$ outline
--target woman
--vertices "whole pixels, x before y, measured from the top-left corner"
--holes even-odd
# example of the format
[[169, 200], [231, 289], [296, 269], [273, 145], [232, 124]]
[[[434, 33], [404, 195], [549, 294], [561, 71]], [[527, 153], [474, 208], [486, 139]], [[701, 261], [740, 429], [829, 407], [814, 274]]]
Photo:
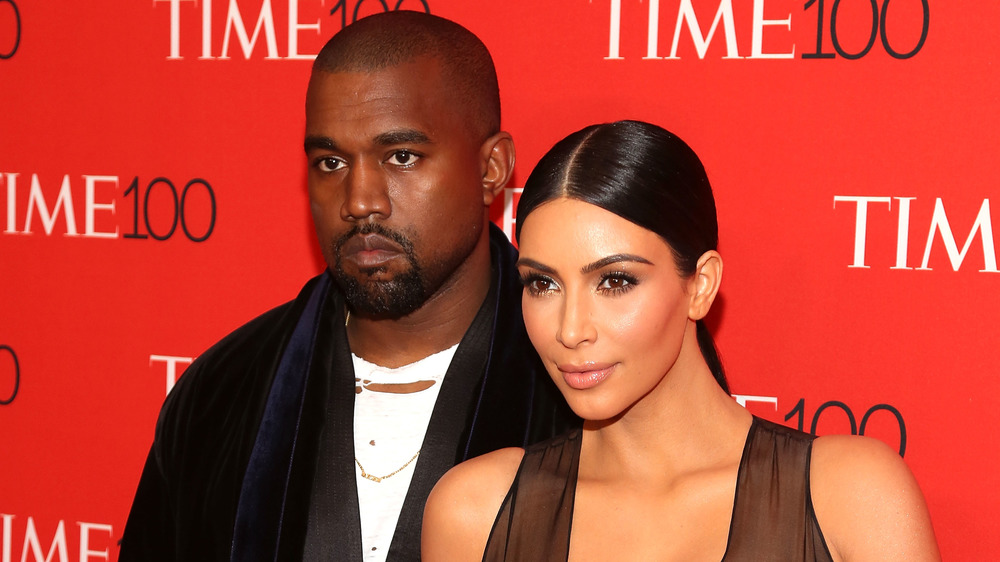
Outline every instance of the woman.
[[810, 560], [835, 561], [940, 559], [924, 501], [915, 481], [899, 456], [878, 441], [854, 436], [813, 437], [755, 418], [731, 399], [716, 351], [703, 321], [719, 289], [724, 264], [717, 250], [716, 208], [707, 176], [697, 156], [677, 137], [654, 125], [629, 121], [588, 127], [559, 142], [529, 176], [518, 209], [519, 271], [525, 286], [522, 303], [526, 328], [549, 373], [574, 411], [584, 419], [583, 429], [527, 449], [504, 449], [463, 463], [446, 474], [427, 501], [423, 534], [424, 561], [489, 560], [559, 561], [600, 560]]

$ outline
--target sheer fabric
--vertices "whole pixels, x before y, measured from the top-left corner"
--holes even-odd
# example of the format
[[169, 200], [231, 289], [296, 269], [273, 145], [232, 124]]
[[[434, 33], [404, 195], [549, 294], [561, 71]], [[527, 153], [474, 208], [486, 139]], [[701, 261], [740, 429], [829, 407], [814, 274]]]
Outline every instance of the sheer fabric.
[[[833, 562], [814, 514], [809, 491], [809, 461], [813, 436], [755, 417], [748, 434], [739, 469], [727, 549], [722, 562], [760, 561], [803, 562]], [[517, 561], [564, 562], [568, 560], [570, 537], [582, 432], [575, 431], [528, 448], [509, 491], [498, 513], [483, 558], [484, 562]]]
[[534, 445], [527, 448], [515, 478], [495, 521], [483, 558], [484, 562], [527, 560], [541, 561], [564, 561], [568, 559], [570, 531], [579, 463], [582, 430], [576, 429], [567, 434]]

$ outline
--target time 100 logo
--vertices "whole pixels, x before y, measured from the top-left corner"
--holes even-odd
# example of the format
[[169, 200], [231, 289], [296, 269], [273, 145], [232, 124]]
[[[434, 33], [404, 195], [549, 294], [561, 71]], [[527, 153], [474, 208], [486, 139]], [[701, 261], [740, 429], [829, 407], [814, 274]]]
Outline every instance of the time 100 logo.
[[[215, 194], [210, 184], [203, 179], [195, 178], [185, 184], [178, 200], [178, 190], [170, 179], [163, 177], [158, 177], [149, 182], [143, 191], [139, 178], [135, 177], [123, 194], [125, 198], [133, 197], [133, 214], [132, 231], [122, 236], [127, 239], [145, 239], [149, 236], [158, 241], [170, 239], [176, 231], [179, 219], [184, 235], [193, 242], [203, 242], [210, 237], [215, 228], [217, 211]], [[188, 194], [193, 187], [202, 188], [207, 195], [210, 213], [210, 218], [207, 226], [202, 233], [195, 233], [188, 225], [187, 210]], [[150, 196], [157, 185], [170, 194], [172, 203], [172, 217], [169, 229], [158, 233], [153, 228], [150, 218]], [[138, 222], [141, 214], [145, 227], [144, 234]], [[140, 206], [140, 191], [143, 195]]]
[[921, 31], [918, 42], [911, 50], [903, 52], [897, 51], [890, 41], [886, 29], [890, 0], [884, 0], [880, 10], [876, 0], [868, 0], [871, 12], [870, 35], [864, 47], [856, 52], [848, 52], [842, 44], [838, 35], [839, 14], [842, 0], [834, 0], [829, 13], [829, 27], [830, 37], [836, 54], [822, 51], [825, 33], [824, 18], [825, 11], [824, 0], [810, 0], [804, 5], [807, 11], [814, 6], [817, 6], [816, 35], [816, 50], [811, 53], [802, 53], [802, 59], [819, 59], [841, 57], [852, 60], [863, 58], [875, 45], [876, 35], [880, 37], [882, 46], [886, 53], [897, 59], [911, 58], [919, 52], [925, 43], [929, 29], [930, 12], [928, 0], [920, 0], [922, 10]]
[[[805, 24], [815, 32], [815, 49], [798, 55], [803, 59], [860, 59], [872, 52], [878, 38], [885, 53], [896, 59], [908, 59], [919, 53], [927, 39], [930, 21], [929, 0], [880, 0], [838, 0], [806, 0], [802, 9], [815, 19]], [[714, 5], [712, 1], [700, 2], [697, 12], [694, 6], [695, 0], [672, 0], [677, 6], [676, 16], [670, 24], [660, 20], [661, 0], [640, 0], [648, 4], [647, 50], [643, 60], [676, 60], [681, 58], [679, 47], [682, 40], [692, 41], [699, 59], [704, 59], [713, 39], [725, 43], [725, 59], [796, 59], [796, 46], [793, 42], [784, 47], [774, 47], [772, 38], [765, 51], [765, 36], [776, 26], [775, 34], [792, 29], [792, 14], [782, 19], [770, 19], [764, 15], [775, 10], [765, 10], [766, 0], [752, 0], [752, 17], [739, 20], [749, 22], [749, 28], [742, 27], [744, 36], [749, 33], [751, 49], [749, 54], [740, 52], [733, 0], [720, 0], [714, 13], [704, 7]], [[637, 25], [622, 25], [623, 1], [632, 9], [636, 8], [637, 0], [610, 0], [609, 50], [605, 60], [623, 60], [620, 50], [622, 30], [633, 34]], [[661, 27], [674, 30], [669, 55], [660, 55], [659, 34]], [[751, 3], [741, 3], [741, 9]], [[863, 43], [858, 39], [866, 35]]]
[[[876, 414], [883, 413], [878, 417], [884, 421], [879, 424], [879, 429], [884, 431], [885, 417], [893, 419], [888, 423], [889, 431], [898, 431], [898, 453], [904, 457], [907, 444], [907, 433], [905, 421], [900, 411], [892, 405], [883, 403], [874, 405], [866, 410], [859, 419], [851, 407], [843, 401], [831, 400], [824, 402], [814, 409], [807, 407], [806, 399], [800, 398], [792, 409], [785, 413], [783, 419], [790, 427], [816, 435], [820, 425], [820, 421], [823, 416], [838, 416], [837, 412], [846, 419], [851, 435], [865, 435], [871, 421]], [[776, 411], [778, 410], [778, 398], [774, 396], [761, 396], [734, 394], [733, 398], [742, 406], [747, 407], [748, 403], [765, 403], [773, 405]], [[880, 437], [883, 431], [877, 431]]]

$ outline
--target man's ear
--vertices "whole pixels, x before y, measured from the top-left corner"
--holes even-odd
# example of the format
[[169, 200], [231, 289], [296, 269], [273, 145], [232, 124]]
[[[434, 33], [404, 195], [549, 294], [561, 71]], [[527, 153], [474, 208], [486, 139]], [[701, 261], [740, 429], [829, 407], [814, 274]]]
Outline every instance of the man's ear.
[[704, 253], [698, 260], [696, 269], [689, 282], [688, 288], [690, 297], [689, 312], [689, 318], [696, 321], [702, 319], [707, 315], [718, 292], [722, 280], [723, 264], [721, 255], [716, 250], [711, 250]]
[[483, 163], [482, 178], [484, 205], [488, 207], [502, 192], [512, 175], [515, 161], [515, 151], [512, 138], [509, 133], [501, 131], [487, 139], [481, 147], [480, 156]]

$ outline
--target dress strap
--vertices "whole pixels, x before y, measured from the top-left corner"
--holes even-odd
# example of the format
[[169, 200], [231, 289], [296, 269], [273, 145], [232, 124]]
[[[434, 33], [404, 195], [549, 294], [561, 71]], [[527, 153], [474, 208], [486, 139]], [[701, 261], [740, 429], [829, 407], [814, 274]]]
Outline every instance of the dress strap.
[[564, 562], [568, 559], [570, 535], [583, 431], [576, 429], [562, 436], [527, 448], [510, 489], [504, 500], [493, 526], [483, 557], [483, 562], [519, 561], [528, 560], [540, 562]]
[[735, 562], [765, 560], [833, 562], [827, 548], [813, 511], [809, 487], [809, 467], [813, 436], [755, 417], [747, 438], [739, 469], [728, 544], [724, 562]]

